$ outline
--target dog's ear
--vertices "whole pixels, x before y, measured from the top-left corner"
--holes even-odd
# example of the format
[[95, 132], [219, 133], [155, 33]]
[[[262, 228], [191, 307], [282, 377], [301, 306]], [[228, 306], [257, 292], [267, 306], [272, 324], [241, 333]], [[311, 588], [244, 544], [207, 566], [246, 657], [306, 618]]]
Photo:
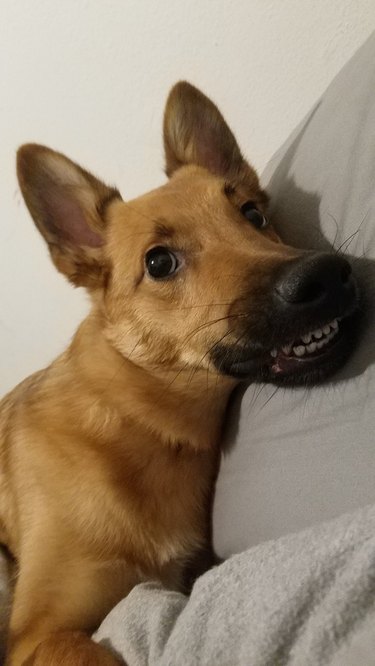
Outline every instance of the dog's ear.
[[233, 180], [241, 180], [246, 177], [247, 183], [258, 185], [258, 180], [255, 172], [246, 162], [243, 158], [235, 137], [215, 104], [199, 90], [187, 82], [178, 82], [172, 89], [167, 101], [164, 117], [164, 143], [166, 159], [166, 173], [170, 177], [175, 170], [184, 165], [195, 164], [204, 167], [215, 174]]
[[102, 249], [105, 233], [105, 209], [109, 202], [121, 196], [117, 190], [109, 187], [63, 155], [43, 146], [32, 144], [26, 144], [19, 149], [17, 156], [17, 175], [24, 199], [37, 227], [47, 242], [53, 260], [58, 270], [66, 275], [73, 284], [94, 289], [102, 285], [107, 272]]

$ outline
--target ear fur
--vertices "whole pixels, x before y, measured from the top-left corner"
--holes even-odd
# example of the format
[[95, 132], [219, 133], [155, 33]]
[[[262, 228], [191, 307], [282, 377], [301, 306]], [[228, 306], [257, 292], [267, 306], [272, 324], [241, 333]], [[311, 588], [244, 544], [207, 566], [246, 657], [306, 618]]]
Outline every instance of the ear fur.
[[199, 90], [187, 82], [181, 81], [173, 87], [167, 100], [164, 117], [164, 144], [166, 160], [166, 173], [170, 177], [175, 170], [185, 165], [194, 164], [204, 167], [216, 175], [221, 176], [229, 180], [238, 182], [245, 181], [247, 185], [259, 187], [257, 175], [244, 159], [234, 136], [219, 110], [214, 103]]
[[94, 289], [102, 284], [107, 271], [101, 248], [105, 241], [105, 209], [108, 203], [121, 195], [116, 189], [109, 187], [63, 155], [46, 147], [35, 144], [26, 144], [19, 149], [17, 156], [17, 174], [22, 193], [30, 213], [38, 229], [48, 244], [51, 256], [58, 270], [66, 275], [73, 284]]

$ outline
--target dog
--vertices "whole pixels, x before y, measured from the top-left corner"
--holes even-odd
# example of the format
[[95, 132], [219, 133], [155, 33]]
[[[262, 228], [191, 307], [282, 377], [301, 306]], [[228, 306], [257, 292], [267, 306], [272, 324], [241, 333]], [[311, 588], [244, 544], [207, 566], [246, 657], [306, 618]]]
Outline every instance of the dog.
[[26, 379], [0, 402], [0, 538], [16, 561], [17, 570], [7, 652], [7, 666], [66, 664], [119, 664], [119, 658], [89, 637], [111, 608], [139, 582], [155, 578], [173, 589], [187, 590], [193, 579], [213, 563], [210, 530], [211, 501], [217, 472], [223, 421], [230, 394], [242, 380], [294, 384], [311, 384], [324, 379], [342, 365], [351, 351], [358, 310], [358, 289], [348, 261], [337, 254], [299, 250], [282, 243], [266, 216], [268, 198], [253, 168], [244, 159], [233, 134], [215, 104], [189, 83], [180, 82], [171, 89], [164, 114], [164, 141], [168, 182], [159, 188], [127, 203], [116, 188], [110, 187], [60, 153], [36, 144], [23, 145], [18, 152], [17, 169], [21, 191], [35, 224], [46, 241], [53, 263], [75, 286], [87, 288], [93, 306], [67, 349], [47, 368]]

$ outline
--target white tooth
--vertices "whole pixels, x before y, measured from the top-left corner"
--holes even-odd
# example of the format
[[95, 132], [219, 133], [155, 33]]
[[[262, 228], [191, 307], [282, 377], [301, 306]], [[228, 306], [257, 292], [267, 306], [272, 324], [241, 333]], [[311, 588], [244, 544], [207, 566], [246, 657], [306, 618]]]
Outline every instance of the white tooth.
[[293, 351], [296, 356], [300, 357], [304, 355], [306, 351], [306, 349], [302, 344], [301, 346], [293, 347]]
[[330, 325], [325, 325], [322, 330], [325, 335], [328, 335], [330, 332]]
[[316, 351], [317, 345], [317, 343], [313, 342], [307, 346], [307, 351], [308, 353], [312, 353]]
[[306, 344], [310, 343], [312, 336], [311, 332], [302, 336], [301, 337], [302, 341]]
[[337, 319], [335, 319], [330, 325], [333, 330], [336, 331], [338, 330], [339, 325]]
[[316, 345], [317, 349], [321, 349], [327, 342], [326, 340], [322, 340], [316, 343]]
[[323, 335], [323, 333], [321, 329], [317, 329], [313, 332], [313, 336], [318, 339], [320, 339]]
[[292, 346], [290, 345], [286, 345], [282, 347], [282, 350], [285, 355], [289, 355], [292, 349]]
[[277, 355], [277, 351], [276, 349], [272, 349], [271, 353], [270, 351], [272, 357], [275, 358]]

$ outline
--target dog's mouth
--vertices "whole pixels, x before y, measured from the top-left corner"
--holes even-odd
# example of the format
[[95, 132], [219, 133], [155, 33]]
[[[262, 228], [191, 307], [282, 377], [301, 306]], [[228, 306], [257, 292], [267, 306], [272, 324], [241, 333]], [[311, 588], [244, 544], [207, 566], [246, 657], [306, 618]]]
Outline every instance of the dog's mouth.
[[220, 372], [242, 380], [261, 380], [281, 384], [310, 384], [324, 379], [329, 376], [341, 366], [349, 356], [355, 345], [358, 317], [355, 311], [332, 319], [328, 322], [306, 331], [294, 338], [290, 336], [279, 345], [266, 349], [255, 349], [250, 347], [226, 346], [217, 348], [213, 357], [215, 365]]
[[271, 372], [276, 375], [293, 370], [297, 370], [307, 365], [323, 359], [331, 354], [332, 350], [340, 340], [345, 326], [344, 322], [340, 327], [340, 322], [343, 322], [343, 317], [338, 317], [319, 328], [317, 328], [302, 335], [288, 344], [284, 345], [280, 348], [273, 348], [270, 352], [271, 359], [270, 364]]

